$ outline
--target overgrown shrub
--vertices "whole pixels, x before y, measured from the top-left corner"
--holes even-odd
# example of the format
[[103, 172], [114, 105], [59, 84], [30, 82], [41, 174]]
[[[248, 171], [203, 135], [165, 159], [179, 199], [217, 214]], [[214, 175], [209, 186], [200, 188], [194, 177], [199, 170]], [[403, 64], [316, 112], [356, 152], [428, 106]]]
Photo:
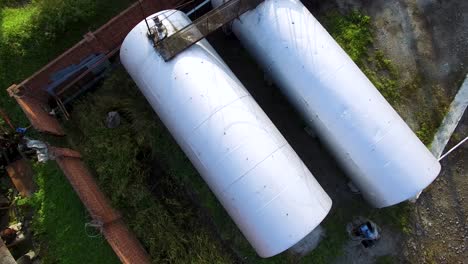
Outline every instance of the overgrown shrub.
[[35, 213], [33, 217], [32, 227], [35, 239], [39, 242], [37, 250], [41, 257], [41, 263], [48, 264], [80, 264], [87, 263], [116, 264], [120, 262], [103, 236], [90, 236], [90, 230], [85, 229], [85, 223], [91, 221], [90, 217], [83, 205], [66, 178], [54, 162], [49, 162], [46, 164], [37, 164], [34, 166], [36, 171], [35, 180], [39, 189], [32, 198], [19, 200], [17, 205], [24, 206], [31, 206], [35, 209]]
[[[0, 89], [4, 90], [14, 83], [18, 83], [39, 69], [82, 38], [83, 34], [98, 27], [130, 5], [134, 1], [130, 0], [98, 1], [94, 0], [0, 0]], [[27, 121], [17, 104], [10, 98], [6, 92], [0, 92], [0, 105], [9, 112], [10, 116], [17, 124], [26, 125]]]
[[95, 15], [97, 3], [95, 0], [35, 0], [34, 4], [35, 4], [38, 10], [34, 22], [40, 31], [39, 33], [50, 39], [53, 39], [67, 30], [69, 26], [84, 22]]
[[6, 21], [2, 22], [1, 29], [2, 29], [0, 41], [0, 55], [2, 60], [26, 55], [25, 47], [31, 40], [31, 34], [34, 30], [34, 26], [31, 22], [36, 13], [36, 8], [32, 7], [26, 7], [18, 11], [18, 9], [8, 8], [1, 11], [2, 16], [6, 18]]
[[332, 12], [325, 17], [325, 25], [329, 31], [340, 45], [357, 64], [361, 64], [361, 60], [367, 57], [367, 51], [369, 46], [373, 41], [372, 33], [370, 27], [370, 17], [356, 11], [354, 11], [347, 15], [342, 15], [336, 12]]
[[437, 85], [430, 86], [426, 89], [431, 89], [430, 99], [421, 100], [422, 102], [420, 105], [416, 114], [416, 118], [418, 125], [418, 129], [415, 131], [420, 140], [427, 146], [430, 147], [435, 135], [437, 132], [444, 118], [447, 114], [449, 110], [450, 105], [450, 101], [444, 91], [441, 87]]
[[[152, 110], [138, 91], [134, 83], [123, 70], [118, 70], [111, 75], [95, 93], [85, 97], [74, 105], [73, 120], [76, 126], [68, 127], [69, 134], [86, 159], [86, 163], [96, 172], [97, 181], [114, 206], [122, 212], [126, 222], [148, 251], [154, 263], [233, 263], [230, 252], [224, 248], [209, 226], [197, 206], [193, 204], [180, 178], [187, 177], [199, 177], [197, 173], [183, 153], [173, 141], [168, 139], [165, 128], [156, 120]], [[122, 118], [120, 126], [109, 130], [104, 124], [105, 117], [109, 111], [118, 111]], [[176, 164], [168, 164], [167, 159], [179, 159]], [[159, 165], [155, 164], [157, 155]]]
[[373, 49], [373, 34], [371, 26], [371, 18], [357, 11], [353, 11], [348, 14], [344, 15], [337, 12], [331, 12], [324, 17], [324, 25], [333, 37], [365, 74], [368, 78], [392, 106], [397, 107], [400, 101], [401, 93], [399, 78], [397, 70], [391, 61], [385, 57], [382, 51]]
[[27, 0], [0, 0], [0, 8], [3, 7], [16, 7], [21, 6], [30, 2]]

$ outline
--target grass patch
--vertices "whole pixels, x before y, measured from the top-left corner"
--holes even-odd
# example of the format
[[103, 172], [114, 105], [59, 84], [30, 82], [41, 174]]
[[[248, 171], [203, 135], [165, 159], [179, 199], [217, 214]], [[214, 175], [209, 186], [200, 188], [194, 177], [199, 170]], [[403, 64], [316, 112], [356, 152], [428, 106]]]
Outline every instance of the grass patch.
[[444, 95], [443, 90], [437, 86], [432, 86], [432, 96], [431, 100], [423, 105], [422, 106], [416, 116], [418, 121], [419, 129], [415, 133], [424, 144], [429, 148], [438, 129], [449, 110], [450, 104], [448, 97]]
[[412, 82], [404, 85], [401, 80], [396, 67], [385, 55], [381, 50], [375, 49], [373, 44], [374, 40], [371, 18], [356, 11], [354, 11], [346, 15], [343, 15], [337, 12], [331, 12], [323, 17], [323, 23], [333, 37], [361, 69], [368, 78], [386, 99], [397, 111], [401, 109], [402, 104], [409, 105], [418, 104], [417, 112], [415, 116], [416, 123], [414, 126], [416, 134], [419, 138], [426, 146], [430, 146], [436, 132], [448, 110], [449, 104], [448, 98], [440, 87], [424, 85], [427, 89], [431, 89], [430, 96], [420, 94], [423, 86], [423, 79], [419, 76], [415, 76]]
[[[18, 83], [38, 70], [44, 65], [78, 41], [88, 31], [96, 28], [115, 15], [134, 1], [128, 0], [107, 1], [87, 0], [39, 0], [27, 1], [3, 0], [0, 5], [0, 107], [7, 111], [14, 124], [18, 126], [27, 126], [27, 120], [18, 105], [8, 95], [4, 90], [14, 83]], [[43, 263], [120, 263], [103, 238], [88, 238], [84, 231], [84, 225], [89, 219], [86, 212], [81, 203], [74, 193], [68, 182], [55, 166], [49, 164], [35, 167], [39, 189], [34, 199], [25, 203], [32, 203], [37, 210], [34, 221], [34, 230], [40, 243], [41, 255], [45, 257]], [[0, 119], [0, 128], [5, 127], [4, 121]]]
[[410, 234], [412, 230], [410, 222], [410, 216], [412, 208], [411, 208], [410, 204], [406, 203], [403, 203], [382, 209], [371, 209], [368, 215], [369, 219], [374, 219], [380, 224], [384, 224], [384, 225], [392, 227], [393, 229], [402, 231], [405, 234]]
[[[354, 11], [346, 15], [339, 14], [338, 12], [333, 12], [326, 14], [323, 18], [323, 24], [334, 38], [366, 75], [386, 99], [393, 107], [397, 107], [401, 101], [401, 92], [398, 72], [394, 64], [386, 57], [382, 51], [378, 50], [373, 47], [374, 38], [371, 26], [371, 18], [356, 11]], [[303, 263], [330, 263], [343, 253], [343, 247], [348, 238], [345, 228], [347, 223], [351, 222], [353, 217], [362, 216], [370, 219], [374, 221], [379, 225], [389, 226], [404, 233], [410, 232], [409, 217], [410, 213], [410, 209], [408, 205], [404, 204], [382, 209], [370, 208], [366, 202], [361, 199], [354, 199], [348, 202], [346, 208], [335, 208], [325, 220], [323, 224], [327, 232], [327, 236], [312, 253], [301, 261]]]
[[352, 221], [356, 217], [363, 217], [372, 220], [378, 225], [392, 228], [396, 232], [400, 231], [405, 234], [411, 233], [410, 216], [411, 208], [409, 204], [405, 203], [390, 207], [379, 209], [370, 207], [366, 201], [361, 197], [356, 197], [346, 202], [346, 207], [343, 203], [332, 209], [328, 217], [321, 223], [326, 230], [326, 237], [311, 254], [303, 258], [300, 262], [305, 264], [312, 263], [322, 264], [333, 263], [336, 258], [342, 255], [345, 244], [349, 239], [346, 229], [346, 225]]
[[[72, 140], [72, 144], [82, 152], [88, 165], [95, 171], [99, 185], [111, 201], [113, 206], [123, 213], [125, 221], [150, 253], [153, 263], [234, 263], [232, 256], [216, 236], [200, 208], [194, 205], [184, 184], [177, 179], [199, 177], [187, 159], [168, 135], [161, 123], [154, 120], [154, 114], [125, 72], [121, 69], [110, 76], [99, 90], [76, 103], [72, 115], [73, 123], [69, 124], [67, 129]], [[103, 121], [109, 111], [118, 111], [122, 117], [122, 123], [117, 128], [111, 129], [106, 128]]]
[[[185, 184], [190, 184], [201, 208], [205, 208], [213, 218], [222, 238], [232, 244], [250, 260], [261, 262], [229, 217], [161, 123], [154, 122], [152, 111], [140, 111], [144, 99], [138, 94], [137, 108], [133, 110], [134, 114], [148, 113], [149, 118], [127, 120], [124, 126], [110, 133], [102, 127], [101, 118], [95, 118], [94, 127], [85, 127], [84, 131], [89, 135], [100, 136], [77, 145], [86, 157], [100, 157], [102, 162], [90, 158], [86, 160], [97, 173], [101, 186], [111, 199], [113, 204], [124, 212], [126, 221], [144, 243], [155, 262], [176, 260], [185, 263], [220, 263], [233, 262], [227, 254], [205, 228], [192, 228], [200, 226], [197, 215], [200, 213], [187, 198]], [[0, 89], [5, 89], [12, 84], [20, 82], [79, 40], [84, 33], [100, 25], [128, 5], [131, 0], [105, 1], [83, 1], [37, 0], [23, 5], [9, 0], [9, 5], [0, 5]], [[155, 155], [160, 156], [164, 167], [165, 175], [171, 175], [152, 184], [155, 189], [151, 193], [146, 187], [150, 171], [146, 162]], [[7, 110], [14, 123], [23, 126], [28, 122], [14, 101], [4, 92], [0, 92], [0, 105]], [[56, 231], [61, 229], [61, 236], [75, 236], [63, 221], [60, 227], [48, 224], [36, 225], [39, 233], [51, 236], [39, 235], [43, 240], [45, 249], [47, 240], [54, 241]], [[65, 251], [73, 258], [76, 252], [67, 245], [54, 242], [54, 246], [46, 255], [50, 264], [55, 260], [61, 260]], [[40, 184], [40, 193], [48, 192], [51, 196], [62, 194], [62, 188], [69, 188], [69, 192], [73, 193], [66, 181], [56, 181], [57, 188], [46, 188], [50, 180], [44, 177], [44, 184]], [[45, 219], [57, 219], [63, 212], [41, 209], [40, 216]], [[88, 252], [90, 258], [80, 263], [108, 263], [97, 257], [92, 259], [94, 252], [84, 248], [81, 252]], [[68, 205], [71, 210], [77, 210], [86, 215], [80, 201]], [[51, 171], [40, 166], [35, 170], [43, 176]], [[115, 97], [123, 104], [130, 103], [110, 92], [107, 97]], [[169, 193], [159, 193], [154, 200], [154, 191], [159, 190], [173, 190]], [[133, 112], [129, 110], [125, 116], [131, 118]], [[83, 103], [83, 113], [90, 112]], [[74, 18], [68, 19], [66, 14], [71, 14]], [[100, 247], [90, 244], [97, 251]], [[118, 142], [129, 142], [119, 146]], [[178, 183], [174, 183], [173, 179], [179, 179]], [[85, 216], [81, 224], [88, 220]], [[54, 200], [47, 204], [53, 206]], [[285, 263], [281, 257], [279, 263]], [[76, 257], [77, 261], [84, 258]]]
[[399, 262], [394, 258], [396, 257], [389, 255], [385, 255], [387, 256], [381, 256], [376, 259], [376, 264], [394, 264]]
[[[297, 260], [285, 254], [269, 259], [260, 259], [247, 242], [160, 121], [156, 119], [152, 111], [125, 72], [119, 70], [109, 78], [103, 88], [76, 104], [73, 113], [73, 123], [67, 126], [72, 135], [72, 144], [82, 152], [87, 162], [95, 172], [100, 186], [111, 199], [114, 206], [123, 212], [126, 222], [145, 246], [155, 262], [206, 263], [230, 263], [235, 261], [210, 228], [211, 220], [219, 237], [248, 262], [257, 263], [289, 263]], [[101, 240], [86, 241], [72, 249], [73, 243], [79, 243], [83, 233], [78, 234], [88, 218], [79, 200], [56, 168], [47, 165], [38, 167], [39, 177], [40, 192], [36, 196], [39, 212], [36, 228], [43, 239], [49, 246], [47, 257], [50, 261], [75, 258], [64, 263], [114, 263], [115, 256], [107, 256], [108, 245]], [[87, 25], [72, 20], [66, 33], [60, 25], [43, 38], [34, 39], [38, 32], [27, 28], [40, 7], [31, 5], [21, 8], [3, 8], [1, 13], [0, 66], [0, 86], [6, 87], [13, 82], [18, 82], [30, 74], [80, 38], [87, 28], [106, 20], [106, 16], [128, 1], [117, 1], [119, 4], [98, 2], [94, 10], [107, 10], [103, 17], [101, 11], [96, 11]], [[355, 12], [345, 17], [336, 13], [327, 16], [325, 25], [333, 35], [392, 105], [398, 105], [400, 98], [396, 71], [390, 60], [386, 59], [382, 52], [371, 49], [373, 40], [369, 17]], [[341, 248], [347, 238], [344, 228], [353, 213], [345, 211], [335, 211], [324, 223], [328, 236], [312, 254], [303, 259], [302, 263], [328, 263], [341, 253]], [[388, 223], [404, 231], [408, 224], [406, 210], [396, 208], [378, 210], [362, 209], [357, 210], [377, 222]], [[118, 110], [123, 117], [122, 125], [115, 129], [106, 129], [103, 124], [107, 111]], [[0, 97], [0, 103], [8, 108], [16, 119], [21, 119], [18, 108], [2, 93]], [[63, 201], [58, 198], [71, 201], [68, 205], [71, 216], [62, 216], [63, 212], [50, 209], [58, 206], [63, 207]], [[77, 251], [86, 252], [88, 259], [83, 256], [74, 256]], [[75, 198], [68, 198], [64, 193], [73, 194]], [[211, 219], [203, 217], [205, 209]], [[154, 167], [154, 160], [159, 160], [159, 165]], [[69, 236], [74, 241], [62, 240]], [[96, 255], [92, 250], [102, 252]]]
[[328, 31], [358, 66], [392, 106], [397, 107], [400, 102], [400, 85], [398, 73], [394, 64], [386, 57], [382, 51], [373, 48], [374, 37], [371, 26], [371, 18], [357, 11], [353, 11], [346, 15], [343, 15], [337, 12], [331, 12], [323, 17], [324, 25]]
[[80, 200], [73, 190], [68, 181], [54, 162], [50, 162], [46, 164], [39, 164], [35, 166], [36, 174], [35, 179], [39, 189], [32, 198], [19, 200], [18, 205], [25, 207], [32, 206], [36, 212], [33, 218], [33, 229], [35, 232], [35, 238], [41, 241], [39, 253], [41, 254], [42, 263], [51, 263], [74, 264], [91, 263], [114, 264], [120, 263], [118, 259], [106, 241], [102, 236], [96, 237], [90, 237], [85, 230], [85, 224], [91, 220]]
[[324, 240], [319, 244], [317, 248], [312, 251], [309, 255], [301, 259], [300, 263], [307, 264], [312, 263], [321, 264], [325, 264], [330, 263], [339, 256], [343, 254], [343, 249], [344, 244], [348, 239], [345, 228], [346, 223], [350, 221], [348, 213], [345, 210], [337, 209], [329, 214], [329, 215], [322, 224], [326, 231], [326, 236]]
[[98, 27], [129, 5], [134, 1], [128, 0], [107, 1], [87, 0], [48, 0], [20, 1], [8, 0], [0, 3], [0, 105], [7, 110], [15, 123], [25, 125], [27, 121], [18, 106], [8, 95], [4, 90], [14, 83], [19, 83], [39, 69], [75, 43], [88, 31]]
[[419, 129], [415, 132], [418, 137], [426, 146], [430, 146], [430, 144], [431, 144], [438, 127], [435, 125], [428, 112], [422, 112], [418, 113], [417, 118], [419, 122]]
[[[71, 134], [75, 146], [82, 151], [87, 163], [95, 170], [100, 186], [111, 199], [114, 206], [123, 212], [126, 221], [147, 248], [155, 262], [198, 263], [235, 263], [239, 260], [231, 255], [241, 255], [243, 261], [251, 263], [290, 263], [296, 260], [286, 253], [269, 259], [261, 259], [257, 255], [175, 141], [153, 111], [123, 68], [118, 68], [105, 82], [103, 86], [74, 105], [73, 118], [67, 129]], [[111, 129], [105, 128], [103, 122], [108, 111], [118, 111], [124, 119], [119, 128]]]
[[328, 31], [347, 53], [356, 63], [361, 64], [368, 55], [368, 48], [373, 42], [373, 38], [370, 26], [370, 17], [356, 11], [353, 11], [347, 15], [343, 15], [337, 12], [328, 13], [325, 17], [325, 21], [324, 25]]
[[33, 6], [28, 6], [23, 8], [0, 8], [0, 90], [0, 106], [7, 111], [11, 118], [17, 123], [24, 123], [27, 122], [19, 107], [14, 100], [10, 98], [5, 90], [13, 83], [28, 75], [23, 72], [32, 72], [32, 69], [28, 69], [32, 65], [20, 65], [14, 64], [10, 66], [15, 60], [26, 54], [21, 44], [22, 38], [25, 34], [25, 28], [29, 28], [28, 24], [36, 10]]

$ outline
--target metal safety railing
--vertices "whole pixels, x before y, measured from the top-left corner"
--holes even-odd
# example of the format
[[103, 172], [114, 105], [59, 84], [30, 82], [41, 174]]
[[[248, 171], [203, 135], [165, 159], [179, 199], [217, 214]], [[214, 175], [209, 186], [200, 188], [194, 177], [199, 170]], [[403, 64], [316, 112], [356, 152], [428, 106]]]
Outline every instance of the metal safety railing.
[[180, 53], [219, 28], [235, 19], [244, 13], [258, 6], [264, 0], [231, 0], [212, 10], [185, 27], [176, 32], [170, 36], [163, 39], [155, 43], [155, 47], [166, 62], [170, 60]]

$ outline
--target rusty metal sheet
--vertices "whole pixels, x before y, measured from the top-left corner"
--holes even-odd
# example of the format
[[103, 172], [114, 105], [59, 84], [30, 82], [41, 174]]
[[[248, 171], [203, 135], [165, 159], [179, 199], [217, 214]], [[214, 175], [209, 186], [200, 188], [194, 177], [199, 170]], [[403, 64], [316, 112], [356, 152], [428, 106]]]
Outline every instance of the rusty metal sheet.
[[4, 243], [2, 239], [0, 239], [0, 263], [3, 264], [17, 264], [17, 263], [11, 254], [9, 250], [5, 244]]
[[111, 246], [116, 254], [123, 263], [150, 263], [149, 257], [135, 236], [129, 230], [121, 218], [118, 220], [104, 225], [103, 232], [104, 236]]
[[122, 262], [126, 264], [136, 263], [141, 264], [151, 263], [148, 255], [132, 232], [130, 232], [123, 221], [119, 212], [111, 207], [110, 203], [104, 194], [100, 190], [96, 182], [88, 169], [80, 158], [81, 156], [78, 152], [68, 149], [51, 147], [49, 152], [54, 155], [59, 166], [62, 170], [75, 191], [94, 220], [101, 224], [103, 233], [108, 242]]
[[25, 95], [23, 96], [16, 96], [14, 97], [17, 102], [20, 106], [33, 127], [40, 132], [48, 133], [59, 136], [64, 136], [65, 132], [55, 117], [50, 115], [45, 110], [43, 103], [31, 97]]
[[25, 197], [29, 197], [35, 192], [36, 188], [33, 178], [33, 171], [30, 164], [24, 159], [20, 159], [9, 164], [6, 168], [8, 174], [16, 189], [17, 189], [21, 196]]

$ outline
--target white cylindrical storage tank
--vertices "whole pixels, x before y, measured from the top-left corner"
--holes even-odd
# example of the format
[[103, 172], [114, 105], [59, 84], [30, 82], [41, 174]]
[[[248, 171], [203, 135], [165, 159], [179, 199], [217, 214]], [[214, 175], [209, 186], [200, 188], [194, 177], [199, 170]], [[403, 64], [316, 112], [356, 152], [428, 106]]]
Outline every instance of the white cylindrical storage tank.
[[[416, 136], [413, 132], [350, 58], [299, 0], [266, 0], [255, 9], [247, 12], [231, 23], [232, 30], [244, 46], [255, 58], [265, 71], [274, 81], [334, 154], [352, 180], [371, 204], [379, 208], [393, 205], [414, 197], [434, 180], [440, 171], [440, 164]], [[212, 0], [214, 6], [220, 5], [223, 0]]]
[[[147, 36], [147, 28], [144, 22], [140, 22], [126, 37], [121, 47], [120, 57], [122, 63], [163, 122], [242, 232], [261, 257], [270, 257], [288, 249], [308, 234], [320, 224], [331, 208], [331, 200], [291, 147], [240, 82], [206, 40], [202, 40], [167, 62], [160, 56]], [[153, 17], [157, 15], [170, 35], [190, 23], [189, 17], [179, 11], [172, 10], [160, 12], [148, 18], [150, 26], [154, 25]]]

